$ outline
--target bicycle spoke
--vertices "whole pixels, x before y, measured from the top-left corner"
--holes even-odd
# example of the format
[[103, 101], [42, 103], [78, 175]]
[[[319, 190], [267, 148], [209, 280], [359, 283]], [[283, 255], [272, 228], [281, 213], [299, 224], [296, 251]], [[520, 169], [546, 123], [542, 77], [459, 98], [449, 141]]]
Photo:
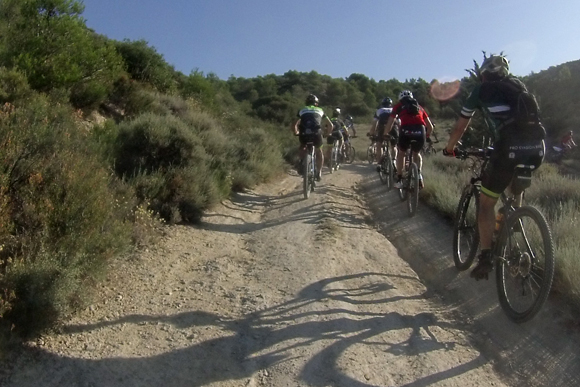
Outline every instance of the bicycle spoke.
[[547, 298], [551, 286], [554, 270], [553, 245], [550, 232], [545, 219], [538, 210], [532, 207], [523, 207], [518, 209], [509, 217], [503, 237], [503, 242], [505, 255], [498, 266], [497, 280], [500, 302], [506, 313], [513, 321], [520, 322], [527, 321], [537, 313]]

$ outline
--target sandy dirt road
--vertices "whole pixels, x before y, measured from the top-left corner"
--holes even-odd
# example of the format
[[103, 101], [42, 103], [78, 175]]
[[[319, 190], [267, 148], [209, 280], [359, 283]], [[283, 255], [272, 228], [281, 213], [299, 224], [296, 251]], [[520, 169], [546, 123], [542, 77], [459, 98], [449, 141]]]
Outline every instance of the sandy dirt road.
[[409, 219], [395, 192], [386, 193], [369, 164], [349, 165], [325, 178], [308, 200], [302, 198], [300, 178], [292, 173], [281, 180], [235, 196], [206, 215], [201, 226], [169, 226], [161, 241], [135, 257], [116, 263], [112, 275], [102, 287], [95, 303], [67, 322], [59, 333], [48, 335], [22, 348], [0, 367], [0, 386], [431, 386], [580, 386], [579, 338], [573, 319], [552, 302], [532, 321], [523, 325], [512, 324], [499, 309], [493, 281], [476, 283], [454, 269], [450, 255], [451, 227], [423, 205], [416, 217]]

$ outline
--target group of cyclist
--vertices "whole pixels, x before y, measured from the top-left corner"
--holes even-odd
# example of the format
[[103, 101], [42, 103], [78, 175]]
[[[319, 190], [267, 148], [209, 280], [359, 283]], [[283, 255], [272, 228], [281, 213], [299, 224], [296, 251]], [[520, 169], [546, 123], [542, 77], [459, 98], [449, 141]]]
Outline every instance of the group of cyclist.
[[[305, 146], [308, 142], [312, 142], [316, 150], [317, 168], [316, 180], [320, 182], [324, 158], [330, 159], [330, 154], [335, 141], [338, 141], [340, 150], [344, 152], [344, 144], [350, 140], [350, 136], [347, 124], [342, 120], [340, 107], [334, 108], [330, 119], [319, 106], [319, 98], [311, 93], [306, 99], [304, 107], [298, 111], [298, 120], [293, 124], [291, 128], [294, 134], [299, 137], [300, 145], [300, 160], [302, 160], [305, 152]], [[323, 144], [323, 137], [327, 137], [327, 143], [326, 152], [322, 152]], [[345, 118], [350, 121], [349, 127], [354, 128], [351, 115]]]
[[419, 181], [420, 187], [424, 186], [423, 177], [421, 173], [422, 163], [421, 150], [433, 131], [433, 125], [425, 109], [418, 104], [410, 90], [404, 90], [399, 95], [399, 102], [393, 106], [391, 99], [387, 97], [382, 100], [381, 105], [376, 112], [373, 123], [368, 134], [377, 141], [377, 171], [380, 171], [382, 160], [382, 142], [388, 140], [393, 150], [392, 154], [395, 155], [397, 179], [395, 183], [395, 188], [401, 188], [404, 158], [407, 150], [411, 148], [413, 159], [419, 170]]
[[[478, 213], [478, 226], [481, 250], [476, 266], [470, 275], [477, 280], [488, 278], [488, 273], [494, 269], [491, 249], [493, 233], [495, 228], [495, 206], [501, 193], [509, 187], [517, 165], [522, 164], [539, 167], [543, 160], [545, 152], [544, 138], [540, 135], [535, 136], [521, 129], [513, 118], [515, 113], [509, 103], [509, 97], [501, 85], [509, 82], [518, 84], [516, 79], [509, 76], [509, 62], [502, 54], [485, 57], [478, 71], [481, 83], [477, 84], [470, 93], [463, 107], [445, 148], [443, 154], [447, 156], [455, 156], [456, 145], [464, 134], [476, 110], [481, 111], [494, 141], [494, 146], [490, 160], [483, 175]], [[421, 149], [433, 131], [433, 124], [424, 108], [418, 104], [409, 90], [405, 90], [400, 93], [398, 102], [393, 106], [393, 101], [389, 98], [384, 98], [376, 112], [369, 136], [375, 136], [377, 143], [377, 161], [380, 166], [382, 142], [387, 139], [395, 146], [397, 179], [394, 187], [401, 188], [404, 157], [409, 147], [419, 169], [421, 186], [423, 186]], [[310, 95], [307, 100], [307, 106], [299, 112], [299, 119], [294, 126], [295, 133], [300, 135], [301, 145], [314, 133], [309, 131], [311, 121], [317, 122], [314, 127], [321, 128], [321, 122], [325, 122], [325, 133], [329, 135], [334, 132], [334, 126], [318, 106], [318, 99]], [[316, 135], [316, 147], [322, 147], [322, 133], [320, 129]], [[338, 120], [340, 111], [335, 110], [332, 117]], [[322, 166], [321, 151], [318, 165]]]

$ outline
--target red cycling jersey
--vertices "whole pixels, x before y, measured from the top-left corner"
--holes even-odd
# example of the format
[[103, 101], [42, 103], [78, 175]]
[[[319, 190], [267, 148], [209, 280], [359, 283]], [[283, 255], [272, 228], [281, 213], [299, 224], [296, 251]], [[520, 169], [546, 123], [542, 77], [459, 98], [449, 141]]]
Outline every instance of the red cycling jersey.
[[401, 126], [416, 125], [426, 125], [426, 121], [428, 117], [427, 113], [425, 111], [422, 107], [419, 107], [419, 114], [414, 115], [403, 108], [402, 102], [398, 102], [393, 108], [391, 116], [395, 118], [398, 116], [401, 122], [400, 124]]

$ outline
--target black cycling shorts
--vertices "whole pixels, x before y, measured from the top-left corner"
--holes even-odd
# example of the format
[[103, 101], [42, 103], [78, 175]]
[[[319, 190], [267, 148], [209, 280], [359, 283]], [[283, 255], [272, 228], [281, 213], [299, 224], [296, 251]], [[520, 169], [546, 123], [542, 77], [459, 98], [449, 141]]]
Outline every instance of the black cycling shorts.
[[339, 131], [333, 131], [327, 138], [327, 144], [329, 145], [333, 145], [335, 140], [342, 140], [343, 138], [342, 133]]
[[426, 130], [424, 125], [408, 125], [400, 127], [400, 130], [398, 144], [398, 148], [402, 151], [406, 151], [410, 147], [413, 152], [419, 152], [423, 147], [425, 143], [426, 135]]
[[482, 178], [482, 193], [493, 198], [498, 198], [501, 194], [510, 184], [514, 175], [515, 168], [518, 164], [529, 165], [533, 165], [536, 169], [542, 164], [545, 153], [545, 145], [543, 141], [540, 142], [536, 141], [525, 143], [521, 142], [517, 144], [513, 141], [501, 141], [493, 145], [494, 149], [486, 168], [483, 173]]
[[301, 145], [305, 145], [309, 142], [313, 143], [315, 147], [321, 147], [323, 143], [322, 132], [319, 128], [315, 133], [304, 133], [302, 130], [299, 135], [299, 140]]

